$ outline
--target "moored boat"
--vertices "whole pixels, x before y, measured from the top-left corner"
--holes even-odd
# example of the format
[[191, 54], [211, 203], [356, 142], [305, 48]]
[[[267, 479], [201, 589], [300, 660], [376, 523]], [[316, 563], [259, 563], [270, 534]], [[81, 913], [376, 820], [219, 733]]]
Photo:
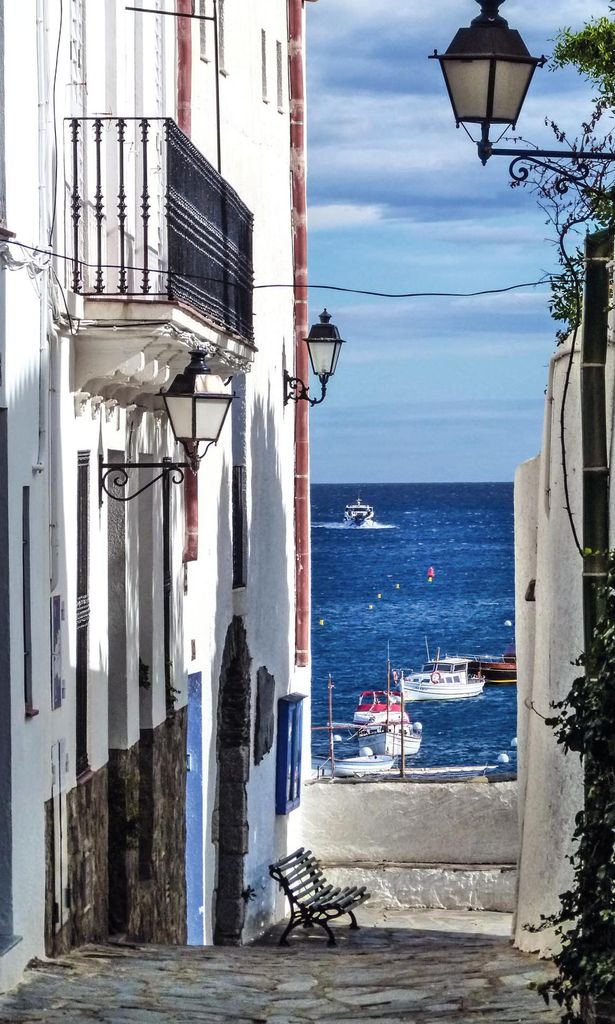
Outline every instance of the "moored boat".
[[501, 658], [487, 657], [480, 657], [470, 660], [468, 664], [469, 672], [483, 676], [486, 685], [507, 684], [517, 684], [517, 665], [515, 653], [506, 652]]
[[347, 504], [345, 508], [344, 516], [344, 520], [353, 524], [359, 526], [373, 519], [374, 515], [374, 510], [372, 506], [363, 502], [358, 495], [356, 502]]
[[402, 671], [399, 683], [406, 701], [427, 700], [454, 700], [478, 696], [482, 693], [485, 682], [483, 677], [469, 674], [469, 658], [447, 657], [425, 663], [421, 671], [406, 675]]
[[395, 766], [395, 759], [392, 755], [371, 753], [343, 759], [335, 760], [334, 777], [346, 777], [381, 774], [391, 771]]
[[[399, 722], [403, 719], [399, 693], [390, 692], [387, 696], [387, 691], [379, 690], [366, 690], [361, 693], [358, 705], [354, 713], [353, 722], [359, 725], [373, 725]], [[408, 715], [404, 712], [403, 721], [409, 725]]]
[[402, 755], [402, 730], [403, 732], [403, 751], [404, 757], [413, 755], [419, 752], [422, 739], [422, 727], [420, 723], [404, 724], [398, 722], [387, 725], [381, 724], [361, 728], [358, 733], [359, 750], [362, 754], [365, 749], [369, 749], [375, 754], [388, 754], [398, 758]]

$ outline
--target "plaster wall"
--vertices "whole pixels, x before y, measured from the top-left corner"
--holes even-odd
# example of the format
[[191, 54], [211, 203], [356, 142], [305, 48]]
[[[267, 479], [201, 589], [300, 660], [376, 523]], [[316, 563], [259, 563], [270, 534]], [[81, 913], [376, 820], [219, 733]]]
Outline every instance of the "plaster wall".
[[[560, 421], [565, 380], [570, 361], [571, 339], [551, 359], [546, 397], [542, 449], [537, 459], [518, 468], [515, 483], [517, 642], [518, 664], [518, 740], [521, 835], [515, 939], [520, 948], [548, 953], [553, 949], [553, 935], [547, 930], [534, 933], [527, 930], [559, 907], [559, 894], [567, 890], [572, 874], [568, 861], [575, 816], [583, 802], [583, 776], [578, 757], [572, 753], [565, 755], [543, 720], [553, 702], [564, 698], [581, 669], [573, 663], [583, 651], [582, 562], [573, 540], [564, 491]], [[565, 410], [565, 437], [568, 484], [573, 521], [582, 544], [582, 469], [580, 444], [579, 355], [574, 353]], [[615, 362], [612, 344], [607, 355], [606, 389], [609, 443], [612, 447], [613, 392], [615, 383]], [[536, 579], [534, 606], [525, 600], [529, 580]], [[613, 524], [613, 498], [611, 494], [611, 520]]]
[[[215, 801], [217, 707], [221, 662], [227, 630], [234, 613], [243, 619], [251, 661], [252, 710], [251, 747], [253, 752], [257, 670], [264, 666], [276, 679], [276, 698], [291, 692], [309, 693], [309, 670], [294, 670], [294, 405], [283, 405], [283, 369], [293, 361], [293, 288], [262, 288], [268, 284], [291, 284], [293, 275], [289, 147], [287, 0], [255, 0], [248, 5], [227, 0], [225, 5], [223, 71], [219, 81], [222, 118], [221, 172], [254, 214], [254, 317], [256, 357], [245, 383], [248, 542], [246, 587], [232, 590], [231, 478], [234, 451], [230, 431], [225, 431], [216, 448], [207, 455], [199, 475], [199, 563], [188, 565], [188, 594], [186, 602], [186, 642], [196, 641], [196, 658], [188, 670], [203, 672], [204, 823], [204, 897], [206, 942], [212, 938], [212, 903], [218, 865], [211, 810]], [[275, 816], [275, 745], [257, 766], [251, 756], [248, 796], [249, 843], [244, 867], [245, 885], [253, 888], [256, 897], [246, 905], [244, 939], [264, 929], [274, 909], [267, 865], [287, 850], [300, 812], [285, 816]], [[193, 106], [192, 139], [215, 167], [218, 159], [215, 126], [215, 81], [213, 60], [198, 60], [201, 27], [194, 22]], [[277, 42], [282, 50], [282, 98], [277, 106]], [[262, 31], [265, 37], [268, 102], [263, 101]], [[306, 761], [309, 765], [309, 711], [304, 708]], [[210, 56], [214, 56], [210, 23], [203, 28]]]
[[514, 904], [515, 872], [518, 847], [517, 808], [517, 786], [515, 782], [417, 783], [391, 782], [325, 781], [312, 782], [305, 787], [299, 843], [314, 852], [324, 865], [327, 878], [337, 885], [367, 885], [373, 900], [388, 906], [441, 907], [511, 911]]
[[[8, 562], [10, 603], [10, 666], [11, 790], [12, 828], [10, 858], [12, 905], [12, 928], [18, 940], [10, 949], [0, 948], [0, 989], [13, 985], [27, 960], [44, 954], [45, 806], [54, 794], [66, 811], [66, 793], [77, 794], [75, 771], [75, 652], [77, 453], [90, 451], [90, 586], [88, 748], [91, 769], [101, 772], [108, 760], [109, 741], [107, 539], [106, 508], [98, 508], [97, 461], [99, 451], [127, 450], [129, 439], [156, 458], [174, 451], [167, 431], [151, 414], [139, 415], [135, 424], [122, 409], [111, 410], [85, 396], [74, 404], [75, 322], [65, 315], [71, 299], [56, 283], [70, 280], [65, 259], [54, 258], [55, 278], [40, 254], [12, 245], [2, 267], [4, 327], [1, 352], [0, 404], [7, 409], [8, 457]], [[5, 14], [4, 112], [8, 158], [6, 172], [6, 224], [21, 244], [48, 247], [55, 198], [52, 247], [57, 254], [66, 252], [64, 168], [70, 156], [64, 152], [64, 117], [79, 112], [77, 92], [89, 113], [106, 110], [105, 87], [118, 70], [114, 61], [104, 60], [114, 18], [119, 28], [117, 65], [124, 69], [117, 93], [125, 115], [137, 107], [131, 68], [135, 62], [133, 30], [122, 28], [131, 21], [123, 3], [87, 4], [84, 64], [92, 73], [87, 84], [71, 82], [71, 24], [66, 12], [59, 51], [55, 108], [58, 148], [55, 153], [51, 96], [60, 6], [42, 1], [44, 62], [37, 58], [36, 7], [8, 4]], [[164, 666], [153, 674], [146, 721], [139, 711], [138, 660], [134, 643], [126, 654], [127, 696], [121, 726], [112, 740], [127, 748], [139, 739], [139, 727], [154, 728], [165, 719]], [[22, 488], [30, 488], [30, 533], [33, 718], [25, 715], [22, 553]], [[134, 637], [140, 631], [137, 596], [139, 532], [136, 503], [127, 515], [126, 564], [127, 632]], [[51, 682], [50, 600], [59, 597], [61, 610], [59, 663], [62, 697], [53, 707]], [[177, 666], [178, 703], [185, 702], [185, 668], [179, 604], [181, 561], [175, 558], [174, 573], [177, 612], [173, 656]], [[162, 662], [160, 598], [152, 597], [151, 620], [154, 658]], [[158, 77], [156, 104], [164, 103], [168, 83], [174, 98], [173, 67], [167, 65]], [[175, 53], [173, 19], [164, 20], [164, 52]], [[47, 95], [41, 138], [37, 70]], [[149, 587], [160, 592], [160, 558], [157, 549]], [[174, 508], [175, 551], [181, 550], [181, 526], [176, 498]], [[160, 546], [160, 516], [152, 513], [152, 546]], [[52, 760], [61, 745], [62, 780], [52, 774]], [[39, 144], [46, 158], [47, 175], [39, 182]], [[51, 305], [45, 311], [41, 285], [46, 275]], [[39, 222], [39, 198], [46, 207], [45, 223]], [[41, 305], [48, 322], [41, 335]], [[154, 100], [147, 111], [155, 114]]]

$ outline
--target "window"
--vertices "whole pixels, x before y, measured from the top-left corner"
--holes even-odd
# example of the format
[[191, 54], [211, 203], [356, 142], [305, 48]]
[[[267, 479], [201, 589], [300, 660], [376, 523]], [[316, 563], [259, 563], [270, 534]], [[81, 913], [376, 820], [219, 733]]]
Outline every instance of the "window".
[[232, 545], [233, 567], [233, 588], [245, 587], [246, 583], [247, 520], [246, 511], [246, 465], [234, 465], [232, 479]]
[[265, 30], [261, 30], [261, 64], [262, 86], [262, 99], [266, 104], [268, 101], [267, 63], [267, 47], [266, 34]]
[[[210, 31], [207, 20], [199, 20], [200, 49], [200, 59], [205, 62], [209, 62], [210, 59], [208, 47]], [[198, 12], [201, 18], [208, 16], [207, 6], [208, 0], [199, 0]]]
[[77, 481], [77, 579], [76, 612], [76, 765], [77, 776], [82, 775], [89, 771], [88, 748], [88, 651], [90, 610], [89, 605], [89, 541], [90, 451], [78, 452]]
[[219, 69], [223, 74], [227, 74], [225, 46], [225, 0], [218, 0], [218, 53]]
[[25, 486], [22, 492], [22, 604], [23, 638], [24, 690], [24, 698], [26, 713], [33, 710], [32, 681], [31, 618], [31, 591], [30, 587], [31, 573], [30, 538], [30, 488]]
[[277, 79], [277, 106], [279, 111], [282, 112], [284, 104], [283, 81], [283, 60], [282, 45], [281, 41], [276, 41], [276, 57]]

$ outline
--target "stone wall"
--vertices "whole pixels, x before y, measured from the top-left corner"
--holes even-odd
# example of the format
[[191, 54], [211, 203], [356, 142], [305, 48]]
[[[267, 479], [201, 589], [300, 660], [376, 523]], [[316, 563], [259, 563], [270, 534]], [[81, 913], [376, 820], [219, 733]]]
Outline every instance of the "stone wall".
[[58, 933], [53, 931], [53, 906], [54, 902], [52, 865], [53, 849], [53, 802], [48, 800], [45, 807], [46, 835], [46, 861], [48, 868], [46, 883], [46, 901], [45, 944], [47, 955], [58, 955], [76, 945], [104, 940], [108, 933], [108, 871], [107, 848], [108, 826], [108, 772], [105, 766], [67, 793], [66, 802], [68, 866], [69, 918]]
[[60, 931], [54, 934], [53, 802], [48, 800], [45, 807], [46, 835], [46, 894], [45, 939], [47, 955], [57, 955], [76, 945], [106, 939], [109, 933], [121, 933], [128, 938], [161, 943], [186, 943], [187, 919], [185, 872], [185, 808], [187, 708], [181, 709], [155, 729], [142, 732], [140, 742], [128, 750], [110, 750], [109, 764], [66, 794], [68, 850], [69, 919]]
[[186, 746], [187, 710], [183, 707], [154, 730], [142, 730], [140, 742], [128, 751], [110, 751], [109, 778], [110, 813], [109, 820], [110, 908], [109, 932], [121, 933], [132, 939], [164, 943], [185, 943], [187, 923], [185, 868], [186, 833], [185, 828]]

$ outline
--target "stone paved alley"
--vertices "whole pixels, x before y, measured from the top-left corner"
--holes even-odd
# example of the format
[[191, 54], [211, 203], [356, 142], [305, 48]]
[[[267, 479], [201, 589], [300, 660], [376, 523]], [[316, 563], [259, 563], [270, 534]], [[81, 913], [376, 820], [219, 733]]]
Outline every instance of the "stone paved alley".
[[513, 949], [508, 939], [512, 919], [505, 914], [390, 910], [366, 906], [360, 912], [361, 930], [353, 932], [337, 924], [338, 948], [329, 950], [319, 930], [294, 932], [290, 949], [276, 947], [279, 927], [256, 945], [240, 948], [103, 945], [87, 947], [57, 960], [33, 965], [25, 981], [14, 993], [0, 998], [0, 1024], [90, 1024], [202, 1024], [231, 1021], [237, 1024], [302, 1024], [313, 1021], [322, 1024], [426, 1024], [433, 1021], [460, 1024], [556, 1024], [560, 1013], [547, 1007], [529, 986], [545, 977], [548, 965]]

